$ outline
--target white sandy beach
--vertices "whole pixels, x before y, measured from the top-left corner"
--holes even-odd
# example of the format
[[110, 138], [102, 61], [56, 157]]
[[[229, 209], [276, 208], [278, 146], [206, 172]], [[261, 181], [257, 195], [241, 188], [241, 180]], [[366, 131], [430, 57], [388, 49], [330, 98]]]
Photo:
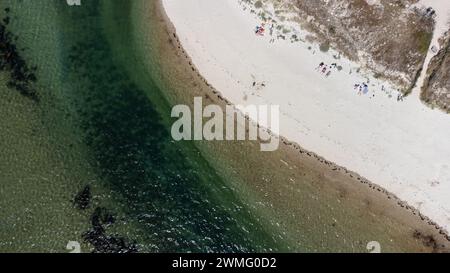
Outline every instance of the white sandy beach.
[[[338, 61], [332, 57], [332, 52], [322, 53], [317, 46], [302, 42], [293, 43], [281, 40], [269, 44], [270, 36], [256, 36], [254, 30], [261, 22], [255, 15], [243, 10], [237, 0], [163, 0], [164, 7], [175, 28], [182, 44], [203, 76], [233, 104], [278, 104], [281, 112], [280, 134], [304, 148], [359, 174], [388, 190], [419, 210], [450, 232], [450, 115], [428, 108], [415, 95], [408, 97], [402, 102], [397, 101], [397, 92], [386, 83], [381, 82], [370, 76], [356, 73], [358, 65], [342, 58]], [[321, 61], [330, 64], [336, 62], [344, 68], [341, 72], [336, 70], [327, 78], [315, 69]], [[369, 94], [359, 96], [353, 86], [357, 83], [367, 82], [369, 78]], [[440, 15], [439, 28], [441, 32], [445, 21]], [[264, 83], [265, 87], [259, 86], [253, 87], [253, 82]], [[385, 92], [380, 88], [385, 85]]]

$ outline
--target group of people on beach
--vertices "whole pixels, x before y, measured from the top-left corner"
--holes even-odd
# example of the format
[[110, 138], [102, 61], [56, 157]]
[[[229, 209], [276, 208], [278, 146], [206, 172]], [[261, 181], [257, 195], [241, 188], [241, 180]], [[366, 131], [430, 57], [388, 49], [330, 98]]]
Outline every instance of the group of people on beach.
[[[323, 62], [321, 62], [315, 70], [326, 76], [327, 77], [329, 77], [334, 69], [338, 69], [338, 67], [337, 63], [333, 63], [330, 65], [328, 65]], [[366, 82], [359, 83], [355, 83], [353, 87], [355, 91], [356, 90], [358, 95], [365, 95], [369, 94], [370, 89], [369, 85], [370, 81], [368, 78]], [[398, 89], [397, 100], [398, 102], [402, 102], [404, 100], [404, 96]], [[385, 86], [383, 85], [382, 84], [381, 91], [389, 95], [389, 97], [393, 97], [391, 91], [386, 90]], [[374, 93], [369, 97], [371, 98], [375, 97], [375, 93]]]
[[[334, 69], [341, 70], [337, 63], [333, 63], [329, 65], [322, 61], [315, 70], [323, 75], [327, 78], [331, 75]], [[367, 95], [369, 92], [369, 82], [364, 82], [360, 83], [354, 83], [354, 90], [357, 90], [357, 94], [361, 96], [362, 95]], [[254, 31], [255, 35], [261, 36], [265, 36], [266, 32], [266, 24], [267, 23], [263, 22], [256, 27]], [[265, 87], [265, 83], [257, 83], [256, 81], [252, 84], [254, 88], [260, 89]], [[404, 95], [398, 90], [397, 101], [399, 102], [404, 100]], [[392, 97], [391, 91], [388, 92], [383, 85], [380, 90]], [[274, 24], [272, 23], [268, 29], [270, 32], [270, 36], [273, 36]], [[274, 43], [276, 38], [271, 38], [270, 43]], [[428, 14], [429, 12], [432, 16], [433, 10], [427, 10]], [[375, 97], [375, 92], [371, 97]], [[351, 70], [350, 73], [351, 75]]]
[[[261, 25], [256, 26], [255, 30], [254, 31], [256, 35], [261, 36], [265, 36], [266, 32], [266, 23], [262, 22]], [[272, 38], [270, 39], [269, 43], [274, 43], [276, 39], [275, 40], [274, 35], [273, 37], [275, 25], [273, 23], [268, 27], [269, 33], [269, 34]], [[278, 40], [278, 37], [277, 38]]]
[[332, 70], [337, 68], [337, 63], [333, 63], [330, 65], [328, 65], [323, 62], [322, 61], [316, 69], [316, 71], [320, 72], [321, 73], [327, 77], [331, 76]]
[[[362, 83], [356, 83], [354, 86], [354, 90], [358, 90], [358, 95], [365, 95], [369, 93], [369, 87], [368, 83], [364, 82]], [[396, 96], [397, 102], [403, 102], [405, 97], [403, 93], [399, 90], [397, 90], [397, 98]], [[392, 91], [388, 91], [383, 84], [381, 87], [381, 91], [388, 95], [390, 99], [392, 96]], [[372, 93], [374, 94], [370, 97], [375, 97], [375, 93]]]

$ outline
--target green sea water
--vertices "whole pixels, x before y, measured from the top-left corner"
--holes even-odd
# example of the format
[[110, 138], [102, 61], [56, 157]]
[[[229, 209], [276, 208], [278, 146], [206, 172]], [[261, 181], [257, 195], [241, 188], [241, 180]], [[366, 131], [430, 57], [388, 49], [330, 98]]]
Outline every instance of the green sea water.
[[[69, 7], [62, 1], [2, 1], [2, 8], [11, 7], [11, 28], [19, 37], [21, 44], [31, 45], [23, 52], [29, 62], [38, 64], [39, 103], [32, 103], [11, 90], [2, 87], [2, 109], [17, 119], [12, 121], [6, 113], [2, 117], [6, 119], [13, 135], [2, 132], [2, 166], [1, 234], [0, 249], [17, 251], [63, 251], [68, 240], [83, 241], [81, 235], [90, 225], [89, 211], [78, 212], [71, 203], [72, 196], [85, 184], [93, 185], [95, 206], [107, 206], [119, 220], [109, 229], [136, 243], [140, 251], [203, 251], [260, 251], [277, 250], [278, 246], [273, 239], [241, 204], [192, 145], [175, 143], [170, 136], [169, 106], [161, 96], [161, 90], [148, 78], [137, 84], [126, 70], [122, 68], [110, 45], [111, 39], [122, 39], [120, 46], [127, 46], [127, 16], [130, 5], [128, 1], [112, 1], [113, 5], [104, 5], [99, 1], [83, 1], [82, 7]], [[117, 25], [109, 26], [102, 16], [103, 12], [118, 19]], [[117, 37], [106, 37], [106, 28], [120, 26]], [[42, 221], [42, 228], [27, 227], [26, 218], [32, 223]], [[20, 132], [19, 124], [27, 127]], [[139, 88], [145, 85], [146, 91]]]
[[[38, 102], [31, 101], [15, 90], [6, 87], [8, 73], [0, 72], [0, 252], [67, 252], [66, 246], [69, 241], [79, 241], [83, 252], [96, 249], [86, 238], [86, 233], [95, 226], [95, 212], [105, 208], [116, 220], [105, 225], [106, 233], [134, 245], [142, 252], [228, 252], [267, 251], [364, 251], [367, 242], [374, 237], [393, 251], [408, 249], [422, 250], [422, 242], [409, 236], [415, 228], [407, 227], [378, 211], [379, 215], [365, 215], [368, 201], [346, 197], [349, 201], [341, 201], [342, 189], [337, 193], [319, 184], [305, 183], [296, 186], [289, 178], [311, 176], [299, 171], [277, 167], [283, 154], [271, 165], [269, 158], [259, 166], [251, 157], [252, 149], [234, 144], [222, 144], [221, 148], [195, 143], [173, 141], [170, 134], [172, 104], [177, 101], [177, 84], [189, 89], [187, 82], [172, 82], [181, 79], [165, 70], [166, 39], [152, 1], [102, 0], [82, 1], [82, 6], [69, 6], [62, 0], [31, 1], [3, 0], [0, 4], [1, 17], [10, 16], [9, 30], [18, 36], [16, 43], [28, 64], [37, 66], [37, 81], [34, 85], [40, 98]], [[86, 185], [90, 186], [92, 194], [91, 202], [86, 210], [76, 208], [73, 199]], [[240, 158], [231, 162], [220, 156], [220, 149], [233, 152]], [[250, 176], [256, 181], [253, 185], [245, 185]], [[265, 158], [259, 154], [254, 154], [256, 158]], [[4, 8], [11, 8], [7, 15]]]

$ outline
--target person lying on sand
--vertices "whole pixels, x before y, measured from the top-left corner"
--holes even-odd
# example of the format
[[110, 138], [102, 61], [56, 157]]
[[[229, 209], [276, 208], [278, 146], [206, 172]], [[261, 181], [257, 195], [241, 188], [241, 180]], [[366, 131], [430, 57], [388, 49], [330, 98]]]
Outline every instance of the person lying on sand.
[[324, 62], [321, 62], [317, 68], [316, 67], [316, 71], [320, 71], [321, 68], [325, 65]]

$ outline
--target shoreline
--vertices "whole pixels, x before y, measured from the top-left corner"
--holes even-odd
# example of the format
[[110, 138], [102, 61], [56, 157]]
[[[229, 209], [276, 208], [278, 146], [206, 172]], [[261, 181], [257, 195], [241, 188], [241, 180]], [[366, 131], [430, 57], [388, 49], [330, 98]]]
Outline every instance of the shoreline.
[[[366, 185], [371, 190], [383, 193], [387, 199], [395, 200], [398, 206], [416, 216], [417, 220], [421, 221], [426, 223], [434, 228], [450, 242], [450, 238], [447, 233], [445, 228], [439, 225], [433, 220], [425, 215], [413, 206], [403, 199], [398, 197], [395, 193], [389, 191], [384, 187], [375, 183], [371, 182], [366, 178], [335, 163], [334, 163], [315, 153], [303, 148], [294, 141], [290, 141], [286, 137], [280, 136], [281, 145], [285, 145], [294, 151], [300, 154], [305, 154], [313, 158], [319, 162], [325, 167], [338, 172], [346, 174], [350, 178], [362, 184]], [[173, 37], [175, 38], [182, 53], [185, 54], [193, 71], [195, 71], [204, 81], [207, 86], [211, 88], [211, 92], [220, 100], [229, 105], [234, 105], [227, 97], [220, 92], [201, 74], [183, 46], [178, 34], [173, 33]], [[163, 10], [167, 14], [166, 8], [163, 0], [161, 0], [161, 6]], [[167, 15], [168, 19], [172, 25], [173, 23]], [[175, 26], [173, 26], [174, 30]]]

